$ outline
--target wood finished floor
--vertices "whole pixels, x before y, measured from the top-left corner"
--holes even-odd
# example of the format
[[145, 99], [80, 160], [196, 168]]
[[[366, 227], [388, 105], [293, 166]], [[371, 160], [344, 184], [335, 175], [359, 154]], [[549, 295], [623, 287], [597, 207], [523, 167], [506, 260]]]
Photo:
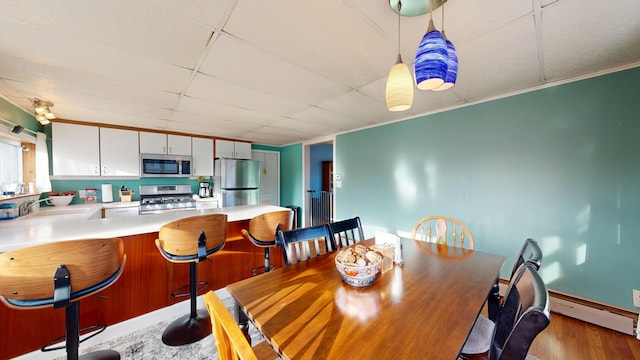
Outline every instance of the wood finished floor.
[[550, 326], [537, 336], [528, 353], [541, 360], [563, 360], [567, 359], [594, 360], [632, 360], [640, 360], [640, 341], [634, 337], [558, 314], [553, 312]]

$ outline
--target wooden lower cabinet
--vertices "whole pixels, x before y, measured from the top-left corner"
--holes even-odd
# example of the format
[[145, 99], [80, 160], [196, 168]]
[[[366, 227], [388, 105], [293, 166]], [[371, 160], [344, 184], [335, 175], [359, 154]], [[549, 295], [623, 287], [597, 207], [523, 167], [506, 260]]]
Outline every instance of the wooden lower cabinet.
[[[112, 325], [173, 304], [180, 301], [187, 301], [188, 297], [172, 298], [171, 292], [189, 283], [189, 264], [176, 264], [166, 261], [160, 254], [155, 245], [157, 232], [123, 237], [127, 259], [123, 274], [113, 285], [94, 296], [80, 300], [80, 327], [98, 324]], [[0, 359], [8, 359], [39, 349], [48, 342], [63, 335], [65, 330], [65, 310], [49, 308], [33, 310], [12, 310], [0, 304], [0, 326], [2, 330], [0, 338]], [[248, 220], [228, 223], [227, 230], [227, 240], [223, 249], [197, 266], [198, 280], [208, 282], [208, 287], [199, 293], [221, 288], [231, 283], [249, 277], [252, 269], [264, 264], [264, 250], [255, 246], [241, 237], [240, 229], [248, 227]], [[280, 249], [272, 249], [271, 254], [271, 263], [278, 267], [283, 267], [283, 259]]]

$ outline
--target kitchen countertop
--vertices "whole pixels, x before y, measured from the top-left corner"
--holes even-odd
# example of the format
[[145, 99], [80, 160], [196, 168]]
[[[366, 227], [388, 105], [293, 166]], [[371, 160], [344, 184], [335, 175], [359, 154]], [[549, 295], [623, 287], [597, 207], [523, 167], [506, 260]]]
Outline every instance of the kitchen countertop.
[[286, 209], [282, 207], [269, 205], [242, 206], [223, 208], [196, 210], [192, 210], [124, 217], [104, 218], [91, 218], [95, 213], [103, 208], [121, 206], [136, 206], [132, 203], [100, 203], [96, 204], [86, 204], [70, 205], [65, 208], [85, 207], [87, 211], [80, 214], [58, 216], [54, 215], [29, 218], [28, 215], [22, 218], [0, 222], [0, 253], [25, 247], [53, 242], [89, 238], [102, 238], [126, 236], [156, 232], [166, 223], [186, 217], [209, 214], [223, 213], [228, 215], [228, 222], [247, 220], [255, 216], [268, 212]]

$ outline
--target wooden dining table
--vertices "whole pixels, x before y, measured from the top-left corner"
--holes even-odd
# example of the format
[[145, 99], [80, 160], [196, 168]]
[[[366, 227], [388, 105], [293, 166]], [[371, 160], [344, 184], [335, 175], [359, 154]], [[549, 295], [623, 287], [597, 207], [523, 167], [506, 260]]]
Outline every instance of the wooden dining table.
[[[410, 239], [402, 239], [403, 265], [394, 265], [392, 269], [378, 275], [373, 285], [361, 288], [353, 287], [344, 282], [335, 265], [334, 252], [231, 284], [226, 287], [239, 306], [239, 322], [248, 317], [283, 359], [456, 359], [498, 276], [505, 257], [473, 250], [466, 250]], [[364, 243], [371, 246], [375, 240], [369, 239]]]

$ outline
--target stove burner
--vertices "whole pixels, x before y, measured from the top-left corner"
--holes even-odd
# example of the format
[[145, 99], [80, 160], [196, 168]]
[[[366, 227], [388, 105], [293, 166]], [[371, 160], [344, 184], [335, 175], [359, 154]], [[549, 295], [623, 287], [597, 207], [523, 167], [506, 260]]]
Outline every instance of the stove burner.
[[[161, 190], [159, 192], [160, 186], [141, 186], [140, 214], [160, 213], [168, 211], [189, 210], [196, 209], [196, 203], [191, 194], [189, 193], [178, 193], [178, 186], [170, 185], [172, 186], [161, 186]], [[184, 190], [188, 191], [188, 188], [183, 187], [179, 189], [184, 191]]]

